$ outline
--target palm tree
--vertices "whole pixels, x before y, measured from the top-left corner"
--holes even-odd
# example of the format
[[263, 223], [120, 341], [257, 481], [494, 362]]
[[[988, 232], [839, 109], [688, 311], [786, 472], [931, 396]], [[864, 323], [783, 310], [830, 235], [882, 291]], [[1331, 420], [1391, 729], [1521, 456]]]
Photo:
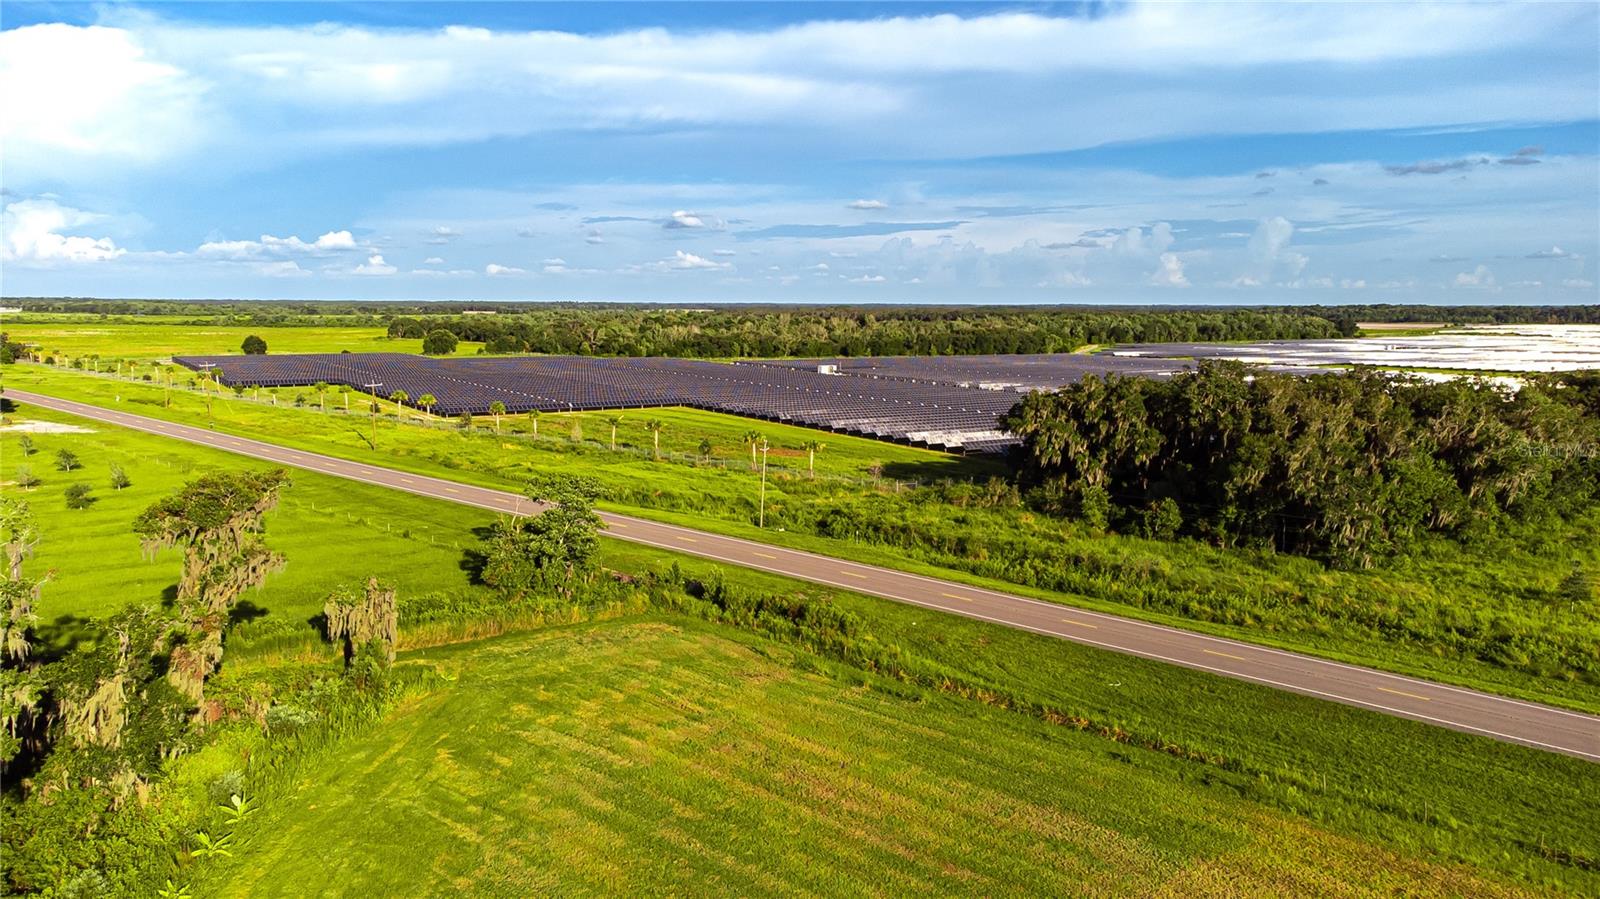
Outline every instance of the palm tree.
[[539, 420], [541, 413], [539, 409], [531, 409], [527, 414], [532, 426], [532, 436], [538, 438], [538, 432]]
[[653, 454], [655, 459], [659, 460], [660, 456], [659, 445], [659, 439], [660, 433], [664, 426], [663, 421], [656, 419], [652, 419], [646, 422], [646, 429], [652, 433], [653, 441]]
[[423, 407], [428, 414], [432, 416], [432, 408], [436, 405], [437, 401], [436, 397], [430, 393], [424, 393], [418, 400], [418, 404]]
[[338, 389], [343, 398], [345, 413], [350, 413], [349, 402], [351, 391], [350, 386], [341, 384]]
[[403, 405], [409, 401], [409, 396], [404, 390], [396, 390], [391, 392], [388, 399], [396, 404], [397, 408], [396, 412], [397, 418], [400, 418], [403, 412]]
[[761, 434], [754, 430], [748, 430], [742, 435], [742, 439], [750, 449], [752, 470], [756, 467], [757, 463], [756, 457], [757, 447], [761, 440]]
[[623, 419], [621, 414], [610, 416], [606, 419], [611, 428], [610, 449], [614, 451], [616, 448], [616, 433], [619, 425]]
[[825, 449], [825, 444], [815, 440], [809, 440], [802, 446], [808, 453], [808, 458], [809, 476], [814, 478], [815, 474], [814, 464], [816, 452]]
[[325, 399], [329, 386], [327, 382], [319, 381], [314, 385], [314, 389], [318, 395], [320, 411], [326, 413], [326, 404]]
[[489, 411], [494, 418], [494, 427], [496, 434], [500, 433], [500, 417], [506, 413], [506, 408], [503, 402], [497, 401], [490, 404]]

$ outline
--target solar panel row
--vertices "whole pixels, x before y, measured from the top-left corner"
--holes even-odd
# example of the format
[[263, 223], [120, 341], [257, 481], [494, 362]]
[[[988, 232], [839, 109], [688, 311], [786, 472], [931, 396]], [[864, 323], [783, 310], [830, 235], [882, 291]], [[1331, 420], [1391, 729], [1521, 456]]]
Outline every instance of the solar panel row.
[[174, 361], [193, 369], [214, 368], [225, 384], [266, 387], [343, 385], [383, 397], [404, 391], [409, 405], [420, 406], [423, 396], [432, 395], [431, 411], [442, 415], [484, 414], [497, 401], [509, 412], [617, 409], [680, 405], [870, 437], [970, 452], [998, 451], [1016, 442], [998, 423], [1019, 398], [1017, 390], [1059, 386], [1092, 371], [1135, 369], [1163, 374], [1151, 360], [1120, 360], [1096, 356], [1002, 357], [908, 357], [838, 360], [839, 375], [819, 373], [817, 360], [727, 364], [685, 359], [542, 356], [441, 359], [402, 354], [340, 354], [176, 357]]

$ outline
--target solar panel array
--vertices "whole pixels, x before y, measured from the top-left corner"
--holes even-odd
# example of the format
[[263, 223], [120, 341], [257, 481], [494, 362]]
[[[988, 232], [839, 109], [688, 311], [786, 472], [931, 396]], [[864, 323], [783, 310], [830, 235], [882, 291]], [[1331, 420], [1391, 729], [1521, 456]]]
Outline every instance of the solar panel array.
[[1162, 377], [1187, 368], [1189, 363], [1170, 358], [1141, 358], [1096, 354], [1067, 354], [850, 357], [764, 361], [760, 364], [815, 370], [829, 367], [841, 375], [895, 379], [955, 385], [988, 390], [1008, 390], [1025, 392], [1058, 388], [1076, 381], [1087, 375], [1114, 372], [1127, 375]]
[[[269, 387], [344, 385], [385, 398], [401, 390], [416, 407], [424, 395], [433, 396], [432, 412], [445, 415], [484, 414], [498, 401], [511, 413], [685, 406], [875, 438], [968, 452], [998, 451], [1016, 442], [998, 423], [1026, 390], [1060, 386], [1093, 371], [1125, 370], [1159, 375], [1183, 364], [1096, 356], [902, 357], [867, 359], [719, 363], [686, 359], [537, 356], [434, 359], [404, 353], [176, 357], [174, 361], [193, 369], [215, 369], [224, 384]], [[837, 364], [837, 375], [819, 372], [818, 365]]]

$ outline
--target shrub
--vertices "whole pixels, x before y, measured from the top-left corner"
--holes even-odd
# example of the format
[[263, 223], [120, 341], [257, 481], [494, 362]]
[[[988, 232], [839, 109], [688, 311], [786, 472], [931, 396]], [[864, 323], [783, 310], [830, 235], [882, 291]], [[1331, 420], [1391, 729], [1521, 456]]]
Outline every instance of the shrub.
[[228, 804], [231, 798], [236, 795], [243, 796], [246, 792], [246, 784], [244, 773], [237, 769], [232, 769], [220, 775], [208, 785], [207, 794], [212, 804], [220, 806]]
[[131, 480], [122, 467], [114, 462], [110, 464], [110, 481], [113, 488], [119, 490], [127, 488], [132, 484]]
[[31, 456], [37, 452], [37, 448], [32, 439], [29, 435], [24, 434], [19, 437], [18, 444], [19, 450], [26, 456]]
[[36, 487], [42, 482], [40, 478], [32, 472], [30, 468], [26, 465], [17, 467], [16, 484], [23, 489], [31, 489]]
[[57, 451], [56, 456], [56, 468], [61, 471], [71, 471], [81, 467], [81, 462], [75, 453], [68, 449], [62, 449]]
[[242, 353], [249, 355], [262, 355], [267, 354], [268, 350], [267, 344], [263, 339], [256, 335], [249, 335], [244, 340], [241, 346]]
[[285, 737], [290, 736], [314, 722], [317, 717], [313, 711], [290, 704], [273, 705], [265, 714], [266, 730], [271, 737]]

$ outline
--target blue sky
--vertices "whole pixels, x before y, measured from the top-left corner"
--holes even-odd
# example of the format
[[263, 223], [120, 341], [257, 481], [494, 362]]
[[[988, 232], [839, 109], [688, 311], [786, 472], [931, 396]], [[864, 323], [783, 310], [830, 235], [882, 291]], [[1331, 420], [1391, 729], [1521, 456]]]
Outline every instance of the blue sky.
[[806, 302], [1325, 303], [1362, 302], [1595, 302], [1600, 239], [1600, 5], [1580, 4], [642, 4], [42, 4], [0, 3], [4, 232], [0, 245], [4, 294], [181, 297], [412, 298]]

